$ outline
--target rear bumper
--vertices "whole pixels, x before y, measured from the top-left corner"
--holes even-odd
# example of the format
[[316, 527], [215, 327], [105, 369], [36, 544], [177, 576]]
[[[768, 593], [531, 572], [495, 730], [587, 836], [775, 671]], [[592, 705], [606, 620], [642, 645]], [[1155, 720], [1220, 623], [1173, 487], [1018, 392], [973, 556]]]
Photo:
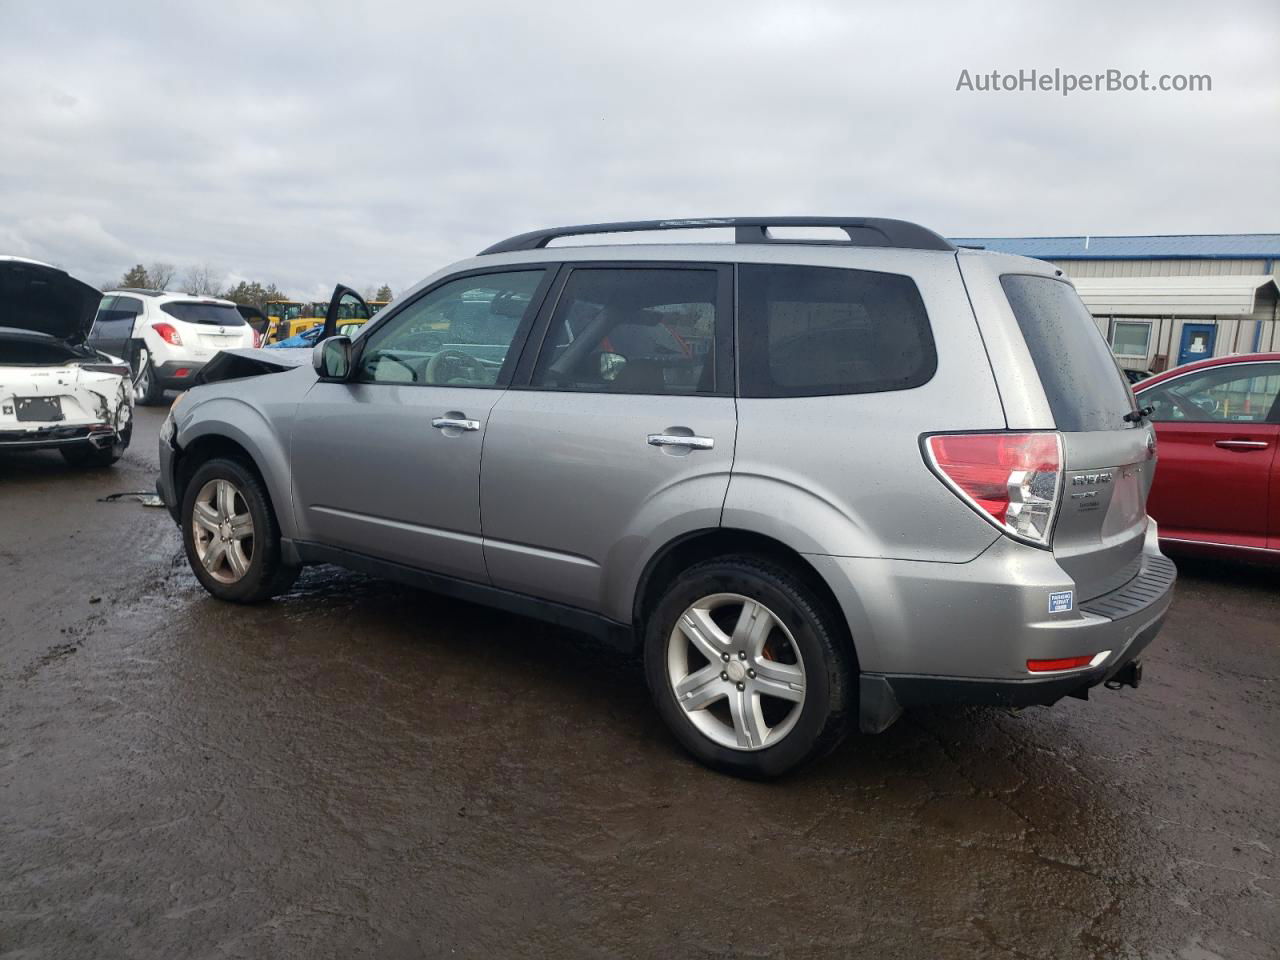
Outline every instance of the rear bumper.
[[105, 448], [117, 441], [118, 432], [113, 426], [99, 425], [59, 425], [19, 430], [8, 429], [0, 430], [0, 450], [26, 450], [58, 447], [88, 443], [99, 448]]
[[[849, 624], [861, 668], [862, 729], [882, 730], [905, 706], [950, 703], [1020, 706], [1052, 703], [1068, 695], [1077, 695], [1119, 673], [1157, 634], [1171, 602], [1176, 568], [1159, 550], [1155, 523], [1149, 525], [1134, 576], [1115, 590], [1082, 603], [1075, 600], [1076, 585], [1050, 553], [1003, 538], [972, 562], [957, 564], [898, 561], [869, 558], [808, 557], [831, 586]], [[1031, 672], [1027, 662], [1086, 656], [1095, 658], [1088, 667], [1052, 672]]]
[[174, 360], [162, 363], [153, 367], [155, 377], [158, 383], [166, 389], [185, 389], [193, 384], [197, 375], [205, 365], [205, 361], [196, 361]]
[[881, 732], [893, 722], [904, 708], [933, 705], [984, 705], [1017, 708], [1036, 705], [1049, 706], [1068, 696], [1087, 699], [1089, 690], [1109, 680], [1137, 660], [1162, 628], [1167, 606], [1154, 620], [1140, 627], [1123, 650], [1099, 666], [1081, 671], [1071, 671], [1043, 679], [1004, 680], [960, 677], [864, 674], [860, 679], [860, 727], [863, 732]]

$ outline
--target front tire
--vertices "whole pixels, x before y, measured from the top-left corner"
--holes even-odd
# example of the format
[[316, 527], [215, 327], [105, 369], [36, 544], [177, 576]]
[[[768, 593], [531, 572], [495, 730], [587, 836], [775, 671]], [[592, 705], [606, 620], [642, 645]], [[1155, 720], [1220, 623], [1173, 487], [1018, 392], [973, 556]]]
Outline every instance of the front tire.
[[139, 405], [146, 406], [158, 404], [163, 396], [164, 391], [159, 382], [148, 351], [143, 350], [139, 359], [139, 370], [134, 382], [134, 388], [135, 402]]
[[279, 527], [262, 480], [244, 463], [236, 459], [216, 458], [199, 466], [186, 486], [180, 514], [184, 545], [191, 568], [203, 587], [216, 598], [237, 603], [255, 603], [287, 591], [297, 576], [300, 568], [282, 562]]
[[679, 742], [701, 762], [719, 771], [749, 778], [773, 778], [830, 751], [845, 737], [849, 716], [855, 715], [856, 662], [836, 615], [822, 597], [784, 566], [757, 556], [742, 555], [704, 561], [684, 571], [668, 586], [646, 621], [644, 648], [646, 677], [657, 709]]

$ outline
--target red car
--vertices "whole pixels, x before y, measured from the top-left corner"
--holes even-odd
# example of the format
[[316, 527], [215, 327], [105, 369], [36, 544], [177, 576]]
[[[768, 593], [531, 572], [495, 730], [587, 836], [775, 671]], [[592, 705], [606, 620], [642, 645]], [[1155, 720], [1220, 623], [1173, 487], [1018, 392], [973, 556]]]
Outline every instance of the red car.
[[1140, 382], [1134, 388], [1140, 407], [1152, 406], [1151, 418], [1157, 431], [1159, 462], [1147, 510], [1158, 521], [1161, 543], [1170, 549], [1213, 555], [1230, 555], [1280, 563], [1280, 382], [1280, 352], [1222, 357], [1186, 364]]

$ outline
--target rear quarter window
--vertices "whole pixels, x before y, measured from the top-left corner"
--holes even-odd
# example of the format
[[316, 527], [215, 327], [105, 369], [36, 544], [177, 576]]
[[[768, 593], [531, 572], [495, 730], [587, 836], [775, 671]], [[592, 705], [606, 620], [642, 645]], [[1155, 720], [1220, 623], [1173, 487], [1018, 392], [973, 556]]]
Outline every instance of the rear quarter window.
[[1132, 393], [1097, 325], [1071, 284], [1046, 276], [1007, 274], [999, 278], [1031, 355], [1057, 428], [1067, 433], [1132, 428], [1137, 426], [1123, 419], [1134, 407]]
[[741, 264], [738, 283], [741, 395], [745, 397], [791, 397], [867, 393], [909, 389], [926, 383], [937, 369], [936, 351], [925, 307], [913, 279], [902, 275], [851, 269], [771, 264]]

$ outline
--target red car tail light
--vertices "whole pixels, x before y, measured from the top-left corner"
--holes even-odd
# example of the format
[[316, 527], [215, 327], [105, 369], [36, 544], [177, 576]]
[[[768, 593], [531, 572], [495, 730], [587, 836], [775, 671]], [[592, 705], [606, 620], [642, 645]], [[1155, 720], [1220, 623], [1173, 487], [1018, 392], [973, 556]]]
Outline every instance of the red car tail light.
[[999, 433], [934, 435], [927, 438], [927, 454], [936, 472], [959, 496], [997, 526], [1015, 538], [1040, 547], [1048, 547], [1062, 488], [1063, 460], [1061, 438], [1056, 432], [1038, 433]]
[[255, 329], [253, 331], [252, 329], [253, 345], [256, 349], [262, 346], [262, 334]]
[[1035, 672], [1046, 672], [1079, 668], [1090, 665], [1096, 657], [1095, 653], [1081, 656], [1054, 659], [1034, 660], [1028, 660], [1026, 663], [1028, 671]]
[[162, 322], [152, 324], [152, 329], [156, 331], [164, 341], [174, 346], [182, 346], [182, 339], [175, 327], [168, 323]]

